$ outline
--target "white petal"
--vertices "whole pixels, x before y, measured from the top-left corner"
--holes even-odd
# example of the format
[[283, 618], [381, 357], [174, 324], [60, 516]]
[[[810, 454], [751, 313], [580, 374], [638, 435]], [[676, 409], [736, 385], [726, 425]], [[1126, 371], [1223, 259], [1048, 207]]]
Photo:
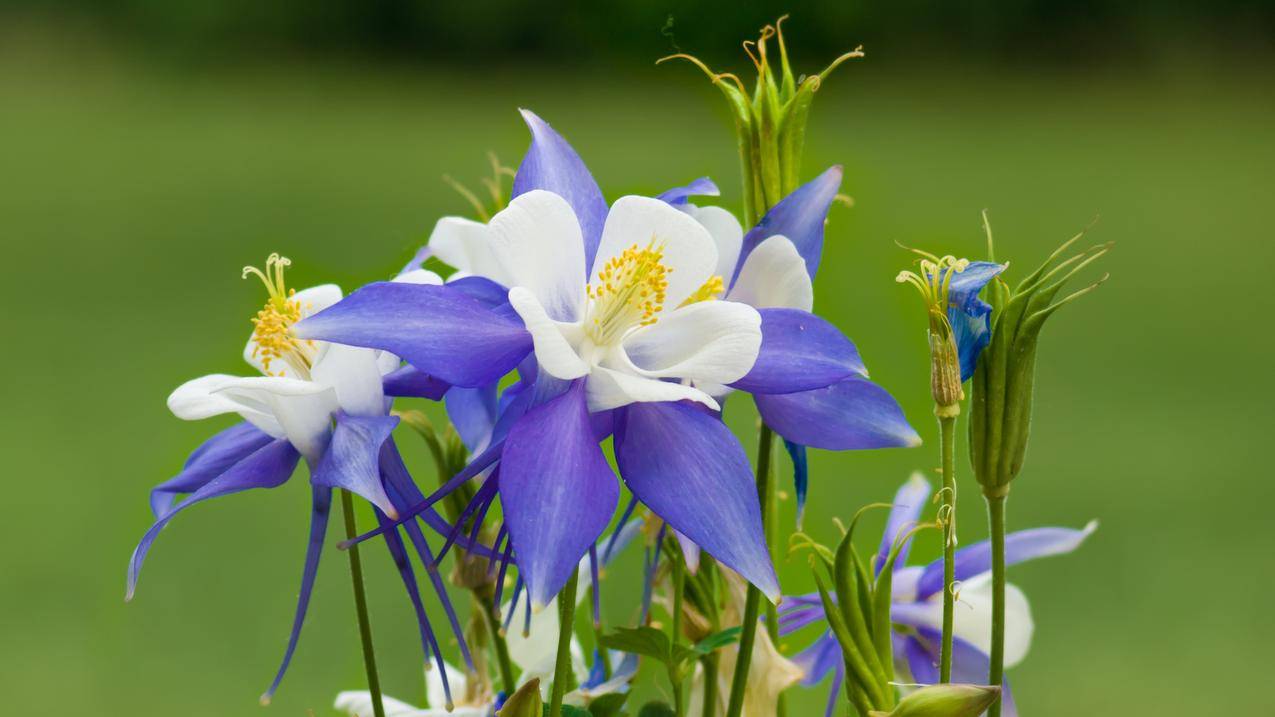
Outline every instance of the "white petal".
[[509, 275], [503, 268], [493, 252], [492, 240], [493, 234], [489, 226], [475, 221], [459, 217], [444, 217], [437, 222], [428, 242], [436, 257], [467, 275], [476, 275], [491, 279], [503, 285], [508, 285]]
[[703, 207], [687, 204], [681, 209], [693, 217], [708, 230], [715, 243], [718, 253], [718, 259], [714, 274], [721, 276], [728, 282], [733, 276], [742, 246], [743, 230], [738, 220], [732, 213], [720, 207], [713, 206]]
[[[341, 288], [334, 284], [325, 284], [302, 290], [294, 295], [293, 299], [300, 303], [302, 318], [315, 314], [339, 302], [343, 296]], [[263, 362], [255, 354], [257, 345], [250, 334], [243, 353], [244, 360], [262, 374], [267, 374]], [[274, 361], [272, 365], [270, 374], [277, 376], [296, 378], [285, 361]]]
[[[991, 650], [991, 636], [992, 586], [989, 574], [976, 577], [961, 584], [954, 616], [954, 635], [974, 645], [987, 654]], [[1027, 598], [1019, 587], [1007, 583], [1005, 594], [1005, 665], [1010, 668], [1022, 661], [1028, 653], [1034, 630], [1034, 623]], [[941, 621], [941, 595], [939, 616]]]
[[[369, 691], [346, 691], [338, 694], [334, 704], [334, 708], [354, 717], [371, 717], [373, 713], [371, 695]], [[442, 711], [421, 710], [391, 697], [382, 694], [382, 702], [385, 709], [386, 717], [432, 717], [436, 714], [448, 714]]]
[[530, 290], [518, 285], [509, 291], [510, 303], [522, 319], [526, 328], [532, 335], [535, 354], [540, 367], [554, 377], [565, 380], [576, 379], [589, 373], [589, 365], [582, 360], [568, 339], [568, 334], [580, 334], [580, 325], [554, 321], [548, 315], [545, 309]]
[[194, 379], [178, 387], [168, 398], [168, 407], [175, 416], [184, 420], [198, 420], [227, 413], [236, 413], [276, 439], [283, 436], [285, 432], [270, 412], [262, 407], [250, 407], [218, 392], [221, 388], [240, 380], [240, 378], [223, 374], [213, 374]]
[[403, 283], [425, 285], [443, 285], [443, 280], [439, 275], [432, 271], [424, 269], [415, 269], [397, 275], [392, 281], [396, 283]]
[[714, 410], [721, 409], [716, 401], [699, 389], [677, 383], [648, 378], [597, 365], [590, 373], [586, 386], [587, 402], [591, 412], [607, 410], [637, 402], [654, 402], [688, 400], [696, 401]]
[[279, 377], [249, 377], [227, 381], [217, 389], [216, 393], [255, 411], [272, 415], [295, 448], [310, 461], [318, 460], [325, 446], [332, 415], [339, 407], [335, 391], [330, 387], [319, 383]]
[[623, 348], [639, 373], [644, 376], [682, 378], [726, 385], [745, 376], [756, 361], [761, 342], [760, 315], [753, 307], [740, 303], [714, 300], [700, 302], [676, 309], [660, 317], [656, 323], [635, 331], [624, 340]]
[[[523, 631], [525, 606], [522, 602], [505, 636], [511, 659], [522, 673], [552, 674], [556, 658], [556, 649], [559, 626], [557, 603], [555, 599], [539, 611], [532, 614], [528, 631], [525, 636]], [[507, 602], [502, 609], [503, 616], [513, 607]]]
[[378, 365], [377, 350], [337, 344], [327, 344], [311, 370], [313, 382], [332, 387], [336, 394], [337, 400], [343, 410], [353, 415], [372, 416], [384, 415], [386, 409], [381, 379], [382, 373]]
[[793, 243], [785, 237], [777, 235], [766, 239], [748, 255], [737, 279], [728, 296], [730, 300], [743, 302], [758, 308], [792, 308], [810, 311], [813, 305], [813, 288], [804, 262]]
[[643, 248], [652, 242], [663, 247], [663, 263], [669, 270], [665, 306], [676, 307], [709, 279], [717, 265], [717, 250], [707, 229], [690, 216], [657, 199], [626, 195], [612, 205], [603, 229], [600, 245], [589, 280], [596, 283], [598, 274], [607, 261], [633, 246]]
[[[430, 708], [440, 709], [445, 708], [447, 702], [441, 672], [436, 668], [426, 670], [426, 693]], [[451, 691], [454, 699], [465, 694], [467, 687], [467, 680], [464, 672], [443, 661]]]
[[507, 208], [498, 213], [491, 222], [493, 252], [511, 280], [505, 285], [527, 287], [542, 305], [550, 318], [559, 321], [577, 321], [584, 301], [584, 248], [580, 225], [569, 204], [558, 195], [542, 190], [535, 190], [514, 198]]

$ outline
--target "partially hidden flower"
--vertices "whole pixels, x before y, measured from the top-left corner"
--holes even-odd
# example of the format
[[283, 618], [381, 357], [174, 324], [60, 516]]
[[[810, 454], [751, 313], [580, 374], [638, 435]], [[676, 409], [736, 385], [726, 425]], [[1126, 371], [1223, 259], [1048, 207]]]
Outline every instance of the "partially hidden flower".
[[720, 397], [733, 389], [751, 393], [762, 419], [784, 439], [794, 463], [799, 520], [806, 495], [806, 447], [846, 450], [917, 446], [921, 440], [890, 393], [871, 381], [855, 344], [831, 323], [813, 313], [813, 282], [821, 261], [826, 217], [841, 184], [842, 168], [835, 165], [780, 200], [747, 234], [733, 214], [719, 207], [678, 203], [710, 231], [718, 248], [718, 273], [724, 277], [724, 299], [750, 305], [759, 310], [763, 338], [757, 361], [746, 376], [725, 386], [706, 389]]
[[[151, 507], [156, 520], [133, 551], [128, 570], [127, 599], [132, 599], [143, 563], [158, 534], [178, 513], [205, 500], [256, 488], [275, 488], [288, 481], [302, 457], [309, 464], [311, 489], [310, 526], [295, 619], [277, 676], [261, 699], [268, 701], [284, 675], [297, 643], [313, 588], [330, 512], [332, 490], [339, 487], [364, 498], [375, 507], [379, 521], [388, 522], [421, 497], [402, 465], [390, 435], [399, 420], [389, 414], [385, 386], [393, 385], [400, 360], [388, 352], [296, 337], [293, 329], [300, 321], [341, 301], [341, 288], [329, 284], [298, 291], [287, 288], [284, 275], [290, 260], [271, 254], [264, 269], [247, 267], [243, 276], [262, 280], [268, 299], [253, 320], [254, 328], [242, 356], [260, 375], [248, 377], [214, 374], [194, 379], [178, 387], [167, 400], [170, 410], [180, 419], [195, 420], [236, 413], [243, 421], [216, 434], [192, 453], [179, 474], [151, 490]], [[395, 539], [388, 545], [415, 605], [423, 637], [430, 631], [404, 545]], [[403, 281], [441, 283], [437, 276], [428, 272], [412, 272]], [[457, 635], [461, 630], [440, 583], [436, 587]], [[412, 537], [424, 560], [429, 550], [418, 528]], [[449, 526], [433, 512], [427, 517], [439, 530]], [[428, 655], [431, 644], [422, 640]]]
[[[770, 638], [769, 634], [765, 629], [757, 631], [751, 657], [743, 702], [742, 717], [774, 717], [780, 694], [803, 679], [804, 671], [800, 665], [782, 655]], [[716, 679], [717, 686], [716, 716], [727, 715], [728, 701], [724, 698], [730, 694], [739, 648], [738, 643], [732, 643], [718, 651], [717, 675], [707, 676], [702, 664], [697, 665], [692, 678], [687, 715], [702, 715], [706, 679]], [[741, 622], [745, 597], [743, 583], [730, 571], [723, 571], [728, 596], [722, 614], [723, 624], [736, 624]]]
[[[500, 708], [509, 695], [488, 693], [469, 683], [464, 671], [444, 662], [440, 669], [430, 669], [425, 672], [428, 707], [419, 708], [387, 696], [382, 697], [387, 717], [488, 717]], [[526, 623], [506, 631], [506, 642], [511, 661], [518, 671], [517, 686], [522, 686], [534, 679], [539, 679], [542, 696], [547, 696], [553, 680], [559, 630], [556, 597], [545, 609], [533, 614], [529, 609], [525, 613]], [[595, 654], [590, 665], [585, 663], [583, 649], [573, 636], [571, 646], [572, 670], [578, 687], [564, 695], [564, 703], [583, 708], [604, 695], [627, 692], [638, 667], [638, 656], [616, 651], [609, 653], [610, 674], [606, 674], [603, 661]], [[373, 714], [371, 694], [367, 691], [346, 691], [338, 694], [334, 707], [352, 716], [369, 717]], [[608, 540], [609, 549], [601, 565], [618, 555], [640, 530], [640, 521], [635, 521], [617, 528]], [[587, 557], [578, 566], [580, 580], [577, 601], [582, 601], [592, 585], [595, 572]], [[518, 612], [518, 595], [503, 606], [502, 611], [511, 618]]]
[[[896, 669], [921, 685], [938, 683], [942, 620], [943, 561], [939, 559], [923, 567], [904, 567], [910, 545], [904, 543], [896, 560], [891, 605], [891, 620], [897, 627], [892, 639]], [[959, 588], [955, 618], [952, 680], [957, 683], [981, 684], [987, 681], [991, 640], [991, 544], [983, 541], [958, 550], [955, 555], [955, 577]], [[1006, 566], [1076, 550], [1097, 528], [1096, 520], [1080, 530], [1057, 527], [1036, 528], [1010, 533], [1006, 538]], [[931, 485], [919, 474], [915, 474], [897, 491], [874, 566], [879, 571], [896, 539], [914, 524], [931, 495]], [[841, 648], [829, 630], [793, 660], [805, 669], [804, 685], [813, 686], [834, 675], [827, 714], [833, 714], [844, 677]], [[1005, 666], [1017, 665], [1027, 656], [1034, 628], [1029, 603], [1021, 590], [1012, 584], [1006, 586], [1006, 623]], [[780, 616], [781, 634], [786, 635], [813, 624], [823, 625], [825, 618], [819, 594], [785, 598]], [[1007, 680], [1003, 686], [1003, 714], [1010, 717], [1017, 714]]]
[[598, 441], [613, 435], [617, 467], [629, 490], [663, 520], [777, 600], [779, 587], [766, 548], [749, 463], [741, 445], [714, 413], [719, 403], [698, 385], [725, 385], [743, 378], [754, 365], [762, 339], [761, 315], [749, 305], [717, 299], [725, 280], [715, 273], [719, 254], [710, 233], [691, 217], [657, 198], [623, 197], [608, 207], [579, 156], [555, 131], [532, 113], [523, 112], [534, 139], [514, 182], [514, 199], [485, 226], [487, 242], [509, 286], [479, 275], [442, 285], [371, 284], [296, 326], [297, 336], [385, 350], [403, 357], [419, 374], [452, 387], [488, 391], [515, 368], [521, 380], [505, 392], [489, 437], [469, 468], [415, 509], [420, 510], [487, 467], [498, 464], [497, 484], [514, 558], [534, 604], [543, 606], [555, 595], [612, 517], [620, 491]]

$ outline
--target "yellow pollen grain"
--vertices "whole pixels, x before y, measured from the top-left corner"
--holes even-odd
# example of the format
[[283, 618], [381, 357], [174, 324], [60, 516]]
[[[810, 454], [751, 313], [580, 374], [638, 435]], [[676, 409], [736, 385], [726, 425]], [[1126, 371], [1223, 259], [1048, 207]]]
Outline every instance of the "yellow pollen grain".
[[597, 343], [609, 343], [633, 326], [644, 326], [654, 324], [663, 308], [668, 286], [668, 275], [672, 270], [662, 263], [663, 251], [653, 240], [644, 248], [634, 244], [607, 262], [599, 272], [597, 284], [587, 286], [587, 294], [593, 303], [590, 331]]
[[685, 300], [680, 306], [684, 306], [705, 301], [710, 301], [718, 298], [725, 292], [725, 287], [723, 277], [715, 275], [711, 277]]
[[271, 371], [272, 363], [282, 361], [301, 375], [307, 376], [311, 365], [311, 355], [314, 345], [312, 341], [299, 340], [292, 334], [291, 327], [302, 318], [302, 304], [295, 297], [295, 290], [287, 288], [284, 281], [284, 268], [290, 265], [289, 259], [272, 253], [267, 259], [264, 271], [255, 267], [244, 267], [243, 278], [254, 275], [260, 279], [267, 289], [268, 297], [264, 305], [251, 320], [254, 326], [252, 338], [253, 348], [252, 356], [260, 360], [264, 371], [268, 375], [282, 375]]

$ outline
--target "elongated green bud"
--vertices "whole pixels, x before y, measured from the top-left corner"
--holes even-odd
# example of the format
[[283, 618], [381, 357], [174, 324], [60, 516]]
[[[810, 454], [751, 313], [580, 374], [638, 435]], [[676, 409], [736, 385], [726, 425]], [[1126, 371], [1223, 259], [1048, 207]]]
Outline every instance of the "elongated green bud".
[[924, 687], [909, 694], [890, 712], [876, 711], [869, 712], [870, 717], [976, 717], [984, 712], [999, 696], [1001, 691], [999, 687], [962, 684], [944, 684]]
[[[756, 78], [751, 93], [737, 74], [715, 72], [697, 57], [683, 53], [661, 58], [656, 64], [673, 59], [686, 60], [698, 66], [724, 94], [734, 119], [744, 178], [745, 208], [749, 224], [754, 224], [763, 214], [800, 185], [799, 174], [807, 124], [814, 95], [829, 75], [846, 60], [864, 57], [861, 47], [841, 55], [820, 73], [796, 77], [791, 70], [782, 27], [785, 16], [761, 29], [758, 40], [744, 43], [744, 47], [756, 71]], [[772, 40], [778, 45], [778, 65], [772, 62], [768, 46]]]
[[1085, 235], [1083, 231], [1053, 251], [1043, 264], [1012, 289], [999, 276], [990, 283], [985, 297], [993, 307], [990, 342], [980, 357], [973, 376], [970, 429], [970, 456], [973, 470], [986, 496], [999, 497], [1007, 494], [1010, 484], [1022, 468], [1028, 441], [1034, 389], [1034, 374], [1039, 338], [1045, 321], [1063, 306], [1095, 289], [1106, 279], [1105, 275], [1092, 284], [1059, 298], [1059, 294], [1074, 276], [1112, 249], [1112, 243], [1091, 246], [1062, 260], [1063, 255]]

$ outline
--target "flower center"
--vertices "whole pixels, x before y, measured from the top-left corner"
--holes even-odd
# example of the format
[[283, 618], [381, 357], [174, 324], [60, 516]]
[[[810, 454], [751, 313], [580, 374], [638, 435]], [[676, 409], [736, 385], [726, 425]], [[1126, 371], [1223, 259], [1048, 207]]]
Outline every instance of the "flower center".
[[587, 293], [590, 303], [585, 324], [586, 332], [596, 345], [613, 345], [632, 328], [654, 324], [662, 310], [668, 284], [667, 277], [673, 270], [662, 264], [663, 248], [652, 239], [645, 248], [633, 245], [608, 261], [599, 274], [597, 283], [587, 286]]
[[927, 308], [945, 315], [948, 308], [950, 284], [954, 275], [963, 272], [970, 263], [967, 259], [959, 259], [950, 255], [941, 257], [918, 251], [923, 257], [919, 262], [919, 272], [903, 270], [895, 277], [898, 283], [910, 283], [918, 290]]
[[301, 319], [302, 305], [295, 297], [295, 289], [287, 289], [284, 279], [284, 269], [291, 264], [290, 260], [273, 252], [267, 259], [264, 270], [250, 266], [244, 267], [242, 277], [246, 278], [250, 275], [256, 275], [265, 286], [268, 294], [267, 302], [251, 321], [254, 325], [252, 356], [260, 360], [266, 375], [283, 375], [282, 371], [273, 374], [270, 367], [277, 361], [282, 361], [299, 377], [309, 379], [316, 347], [312, 341], [297, 339], [292, 333], [291, 326]]

